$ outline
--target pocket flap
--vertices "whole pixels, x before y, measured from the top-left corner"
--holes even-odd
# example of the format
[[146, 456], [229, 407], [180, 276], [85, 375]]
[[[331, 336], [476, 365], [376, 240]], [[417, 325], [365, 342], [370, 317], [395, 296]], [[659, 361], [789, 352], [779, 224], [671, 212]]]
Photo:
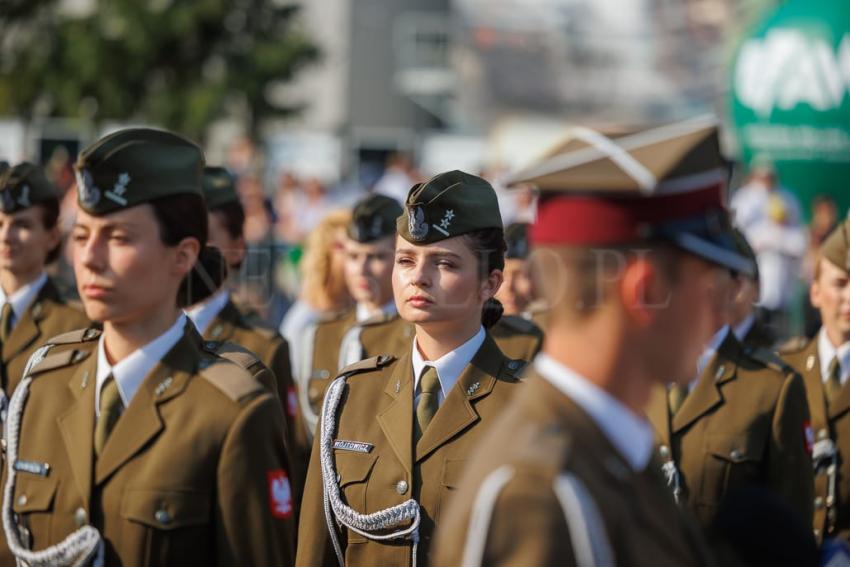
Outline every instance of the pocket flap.
[[339, 450], [335, 450], [334, 453], [339, 484], [341, 488], [353, 483], [364, 482], [368, 477], [377, 459], [377, 455], [366, 454]]
[[447, 459], [444, 464], [442, 478], [442, 485], [447, 487], [456, 488], [460, 481], [462, 474], [465, 469], [468, 459]]
[[761, 461], [764, 444], [751, 435], [716, 434], [706, 436], [706, 451], [716, 457], [735, 463]]
[[17, 513], [25, 513], [46, 511], [51, 509], [58, 483], [57, 479], [40, 477], [18, 473], [16, 476], [15, 494], [13, 504], [13, 510]]
[[134, 489], [127, 489], [123, 497], [121, 508], [121, 514], [123, 518], [140, 523], [158, 529], [167, 530], [210, 522], [210, 507], [208, 495], [202, 492], [186, 490]]

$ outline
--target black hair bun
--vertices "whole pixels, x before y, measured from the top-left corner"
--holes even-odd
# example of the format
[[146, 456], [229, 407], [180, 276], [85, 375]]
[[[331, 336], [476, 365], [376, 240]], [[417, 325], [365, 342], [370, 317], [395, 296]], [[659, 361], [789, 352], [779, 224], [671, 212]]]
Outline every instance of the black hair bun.
[[503, 315], [504, 309], [500, 301], [494, 298], [489, 298], [484, 304], [482, 310], [482, 325], [487, 329], [488, 329], [495, 325]]
[[211, 246], [205, 246], [201, 251], [194, 267], [182, 282], [178, 295], [178, 306], [182, 308], [196, 304], [208, 298], [216, 292], [224, 282], [227, 276], [227, 266], [224, 258], [218, 248]]

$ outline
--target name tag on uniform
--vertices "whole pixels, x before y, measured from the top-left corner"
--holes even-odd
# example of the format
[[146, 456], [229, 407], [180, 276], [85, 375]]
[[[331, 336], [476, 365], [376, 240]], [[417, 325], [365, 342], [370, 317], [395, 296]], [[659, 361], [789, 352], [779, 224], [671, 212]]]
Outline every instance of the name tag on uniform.
[[49, 474], [50, 467], [49, 463], [42, 463], [38, 462], [21, 460], [20, 459], [15, 461], [13, 469], [19, 472], [24, 472], [45, 477]]
[[352, 441], [342, 440], [335, 440], [333, 448], [336, 449], [356, 452], [365, 453], [370, 453], [375, 446], [369, 443]]

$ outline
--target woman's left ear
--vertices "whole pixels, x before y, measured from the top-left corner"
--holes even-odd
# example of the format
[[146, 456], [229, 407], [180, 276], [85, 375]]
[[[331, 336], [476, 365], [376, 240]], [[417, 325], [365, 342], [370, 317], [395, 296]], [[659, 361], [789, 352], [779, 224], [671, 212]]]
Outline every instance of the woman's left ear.
[[483, 301], [489, 299], [495, 296], [504, 281], [503, 270], [493, 270], [482, 282], [481, 292]]
[[195, 238], [188, 237], [181, 240], [175, 247], [175, 267], [180, 275], [184, 276], [191, 272], [197, 261], [201, 250], [200, 242]]

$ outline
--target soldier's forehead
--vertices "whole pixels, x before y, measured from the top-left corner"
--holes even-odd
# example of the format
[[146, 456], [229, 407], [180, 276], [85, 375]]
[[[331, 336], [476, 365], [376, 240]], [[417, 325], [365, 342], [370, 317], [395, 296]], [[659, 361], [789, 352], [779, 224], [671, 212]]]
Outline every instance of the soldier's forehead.
[[462, 236], [458, 236], [438, 241], [438, 242], [427, 244], [412, 244], [400, 239], [396, 247], [396, 254], [406, 254], [424, 256], [436, 256], [434, 255], [459, 257], [465, 252], [470, 252], [469, 248]]
[[151, 205], [145, 203], [98, 216], [92, 215], [81, 209], [77, 213], [74, 226], [76, 227], [106, 229], [123, 228], [139, 228], [149, 226], [149, 222], [157, 222]]

